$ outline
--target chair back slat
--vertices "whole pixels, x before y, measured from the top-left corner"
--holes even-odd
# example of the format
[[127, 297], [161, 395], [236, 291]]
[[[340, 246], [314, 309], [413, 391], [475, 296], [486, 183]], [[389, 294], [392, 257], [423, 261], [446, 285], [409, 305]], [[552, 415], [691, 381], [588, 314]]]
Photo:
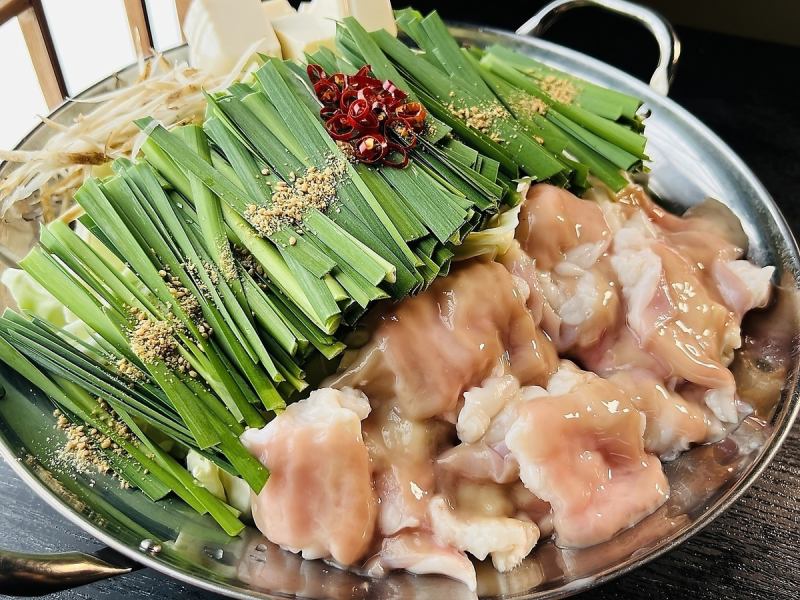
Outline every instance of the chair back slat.
[[[18, 21], [43, 95], [48, 107], [53, 108], [59, 105], [68, 94], [58, 56], [55, 50], [41, 0], [0, 0], [0, 26], [16, 17]], [[147, 56], [152, 54], [153, 40], [145, 0], [123, 0], [131, 36], [135, 47]], [[178, 22], [181, 27], [192, 0], [175, 0]]]
[[59, 105], [67, 95], [67, 88], [40, 0], [27, 1], [28, 6], [18, 13], [17, 17], [31, 60], [35, 72], [46, 103], [51, 109]]
[[183, 24], [190, 5], [192, 4], [192, 0], [175, 0], [176, 9], [178, 20], [179, 26], [181, 30], [181, 34], [183, 37]]
[[15, 17], [28, 7], [30, 4], [28, 0], [0, 0], [0, 25], [1, 25]]
[[123, 0], [133, 43], [137, 51], [141, 51], [146, 56], [152, 55], [152, 37], [145, 2], [145, 0]]

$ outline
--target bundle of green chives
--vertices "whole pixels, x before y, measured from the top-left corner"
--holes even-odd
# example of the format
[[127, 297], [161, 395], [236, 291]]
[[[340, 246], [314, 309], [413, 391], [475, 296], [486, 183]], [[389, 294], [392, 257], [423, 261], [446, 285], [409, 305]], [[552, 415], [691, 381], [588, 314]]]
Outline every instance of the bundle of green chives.
[[[98, 243], [89, 243], [60, 221], [42, 228], [40, 244], [20, 265], [92, 331], [92, 342], [84, 342], [36, 317], [7, 311], [0, 319], [0, 359], [44, 391], [69, 420], [95, 428], [125, 451], [108, 458], [118, 475], [156, 501], [172, 491], [200, 513], [208, 513], [232, 536], [243, 528], [234, 510], [194, 482], [187, 471], [153, 437], [167, 437], [180, 452], [194, 450], [259, 491], [269, 474], [237, 440], [245, 427], [259, 427], [334, 369], [349, 330], [374, 303], [386, 299], [400, 300], [447, 274], [460, 243], [494, 216], [519, 202], [514, 179], [520, 175], [583, 188], [590, 173], [615, 189], [626, 184], [622, 171], [640, 168], [644, 156], [637, 100], [584, 82], [498, 46], [484, 51], [460, 48], [437, 16], [401, 10], [397, 23], [424, 53], [418, 54], [385, 32], [367, 33], [356, 20], [346, 19], [337, 29], [338, 55], [325, 48], [306, 57], [329, 71], [354, 70], [368, 63], [377, 77], [391, 80], [428, 108], [426, 127], [403, 170], [353, 163], [327, 132], [319, 116], [319, 104], [301, 65], [268, 58], [250, 80], [209, 96], [206, 122], [167, 130], [147, 118], [136, 122], [147, 135], [139, 162], [116, 160], [111, 177], [87, 180], [75, 197], [86, 213], [80, 219]], [[551, 97], [553, 77], [575, 88], [572, 98]]]
[[[467, 143], [499, 161], [508, 174], [517, 168], [535, 180], [581, 189], [587, 186], [586, 175], [590, 174], [617, 191], [628, 183], [623, 172], [641, 170], [645, 141], [636, 112], [642, 104], [640, 100], [567, 75], [501, 46], [493, 46], [486, 51], [460, 48], [435, 11], [424, 17], [412, 8], [398, 11], [398, 26], [423, 52], [418, 54], [383, 30], [369, 34], [372, 40], [434, 115], [446, 123]], [[381, 59], [374, 51], [366, 50], [363, 40], [356, 41], [345, 22], [336, 40], [352, 59], [362, 63]]]

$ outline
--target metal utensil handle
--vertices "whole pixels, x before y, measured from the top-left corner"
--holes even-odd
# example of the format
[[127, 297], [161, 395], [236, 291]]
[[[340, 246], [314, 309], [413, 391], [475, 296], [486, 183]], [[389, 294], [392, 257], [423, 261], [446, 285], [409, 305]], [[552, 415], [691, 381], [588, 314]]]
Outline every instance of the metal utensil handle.
[[659, 59], [658, 64], [650, 80], [650, 86], [660, 94], [667, 96], [679, 60], [681, 47], [679, 39], [671, 24], [656, 11], [626, 0], [553, 0], [517, 29], [517, 34], [540, 36], [563, 14], [573, 9], [589, 6], [596, 7], [631, 18], [644, 25], [655, 37], [659, 50]]
[[118, 565], [107, 561], [100, 557], [79, 552], [44, 554], [28, 554], [8, 551], [0, 549], [0, 595], [6, 594], [14, 596], [39, 596], [76, 587], [100, 580], [128, 573], [139, 566], [110, 550], [101, 550], [98, 554], [104, 555]]

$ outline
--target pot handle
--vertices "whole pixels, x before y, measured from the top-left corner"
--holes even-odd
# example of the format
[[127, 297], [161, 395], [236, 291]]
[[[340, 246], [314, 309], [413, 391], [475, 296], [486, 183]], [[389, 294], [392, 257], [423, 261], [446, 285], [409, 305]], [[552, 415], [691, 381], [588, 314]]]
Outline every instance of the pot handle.
[[11, 596], [40, 596], [128, 573], [140, 566], [130, 561], [112, 550], [106, 548], [97, 552], [97, 556], [78, 552], [42, 554], [28, 554], [8, 551], [0, 549], [0, 595], [7, 594]]
[[650, 85], [657, 93], [667, 96], [680, 57], [681, 45], [678, 37], [671, 24], [656, 11], [626, 0], [553, 0], [517, 29], [516, 34], [541, 36], [560, 16], [574, 8], [590, 6], [599, 8], [628, 17], [644, 25], [655, 37], [659, 50], [659, 62], [650, 80]]

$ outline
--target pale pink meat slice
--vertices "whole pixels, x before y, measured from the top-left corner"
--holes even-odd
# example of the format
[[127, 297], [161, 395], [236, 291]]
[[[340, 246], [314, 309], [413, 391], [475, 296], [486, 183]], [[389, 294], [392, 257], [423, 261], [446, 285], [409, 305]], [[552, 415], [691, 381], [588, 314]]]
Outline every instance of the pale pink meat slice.
[[363, 390], [373, 401], [393, 401], [402, 417], [418, 421], [441, 415], [454, 421], [456, 408], [463, 392], [494, 373], [507, 371], [524, 383], [540, 383], [546, 380], [555, 368], [557, 356], [547, 337], [540, 331], [525, 307], [525, 300], [511, 275], [499, 264], [473, 261], [455, 268], [449, 277], [436, 280], [429, 290], [416, 297], [408, 299], [382, 318], [369, 345], [363, 348], [347, 370], [333, 381], [332, 387], [351, 386]]
[[438, 574], [447, 576], [462, 582], [471, 590], [475, 592], [477, 585], [475, 568], [465, 553], [454, 548], [437, 542], [431, 533], [420, 531], [407, 531], [383, 540], [379, 553], [368, 561], [366, 568], [368, 574], [375, 577], [381, 577], [389, 571], [402, 569], [416, 574]]
[[469, 553], [481, 560], [490, 555], [494, 566], [499, 572], [506, 572], [516, 568], [532, 550], [539, 538], [539, 529], [533, 522], [502, 516], [489, 516], [453, 509], [444, 497], [436, 496], [429, 503], [431, 525], [435, 538], [441, 543]]
[[481, 439], [486, 433], [493, 419], [508, 405], [520, 401], [520, 388], [519, 381], [511, 375], [489, 378], [480, 385], [469, 389], [463, 393], [464, 402], [457, 418], [456, 429], [459, 439], [466, 443], [474, 443]]
[[537, 325], [553, 340], [558, 340], [561, 326], [561, 318], [551, 302], [549, 298], [558, 296], [558, 290], [547, 273], [537, 269], [535, 260], [522, 249], [518, 241], [514, 240], [507, 252], [497, 259], [514, 275], [524, 281], [528, 288], [527, 306]]
[[551, 397], [539, 397], [519, 407], [520, 416], [506, 435], [506, 445], [519, 462], [521, 478], [526, 487], [538, 497], [551, 504], [557, 544], [569, 547], [585, 547], [604, 541], [650, 514], [668, 498], [668, 483], [657, 457], [646, 452], [643, 445], [644, 418], [626, 393], [617, 386], [590, 373], [579, 371], [573, 364], [565, 362], [548, 386]]
[[765, 306], [769, 299], [774, 267], [759, 267], [746, 260], [740, 260], [747, 246], [747, 237], [738, 218], [728, 207], [716, 200], [709, 198], [687, 210], [681, 218], [657, 206], [640, 186], [633, 186], [628, 198], [645, 212], [656, 229], [658, 237], [662, 239], [693, 267], [699, 279], [710, 288], [718, 288], [722, 301], [740, 320], [750, 309]]
[[257, 526], [270, 541], [294, 552], [301, 552], [305, 558], [330, 558], [343, 565], [353, 564], [363, 557], [372, 541], [377, 511], [377, 505], [371, 482], [369, 458], [361, 433], [361, 419], [366, 417], [370, 410], [368, 400], [359, 391], [324, 388], [313, 392], [307, 399], [289, 405], [286, 410], [260, 430], [250, 429], [244, 432], [241, 439], [246, 448], [270, 470], [270, 477], [261, 492], [253, 497], [253, 517]]
[[738, 218], [730, 209], [716, 199], [708, 198], [690, 208], [681, 216], [672, 213], [655, 203], [648, 193], [639, 185], [630, 185], [619, 193], [617, 204], [627, 218], [641, 210], [651, 223], [658, 228], [661, 236], [678, 249], [690, 260], [701, 268], [708, 267], [717, 260], [726, 261], [741, 258], [747, 246], [747, 237]]
[[436, 463], [439, 468], [450, 473], [466, 479], [481, 481], [491, 481], [497, 483], [509, 483], [518, 479], [519, 475], [518, 463], [508, 454], [502, 455], [481, 441], [474, 444], [462, 443], [446, 451], [438, 457]]
[[481, 386], [472, 388], [464, 394], [465, 401], [458, 415], [457, 426], [458, 437], [463, 442], [443, 452], [437, 459], [436, 464], [444, 472], [468, 479], [498, 483], [510, 483], [518, 478], [518, 466], [505, 445], [505, 435], [518, 416], [518, 408], [521, 404], [541, 395], [546, 395], [545, 389], [538, 386], [520, 387], [515, 377], [507, 376], [486, 379]]
[[592, 346], [610, 329], [614, 328], [619, 320], [619, 295], [615, 285], [615, 276], [608, 259], [607, 251], [612, 239], [614, 230], [607, 220], [604, 212], [597, 202], [583, 200], [564, 190], [544, 184], [531, 187], [520, 213], [520, 223], [516, 232], [516, 244], [500, 259], [511, 272], [526, 281], [531, 291], [528, 300], [528, 306], [537, 321], [562, 352]]
[[505, 438], [509, 429], [518, 418], [519, 407], [548, 393], [543, 388], [535, 386], [521, 387], [509, 377], [487, 379], [480, 388], [472, 388], [465, 396], [466, 400], [458, 418], [458, 425], [463, 424], [465, 412], [474, 414], [467, 420], [472, 423], [476, 422], [475, 411], [480, 417], [480, 428], [470, 428], [471, 436], [464, 436], [463, 428], [459, 428], [459, 438], [467, 441], [447, 450], [437, 458], [437, 490], [447, 498], [459, 512], [486, 517], [514, 517], [544, 525], [548, 533], [552, 530], [549, 521], [549, 505], [526, 490], [519, 482], [519, 465], [506, 446]]
[[553, 270], [560, 263], [564, 261], [569, 251], [586, 244], [593, 245], [599, 243], [607, 245], [611, 242], [612, 232], [597, 202], [582, 200], [564, 189], [546, 184], [539, 184], [531, 187], [520, 211], [519, 222], [515, 236], [523, 250], [536, 259], [537, 267], [542, 270]]
[[733, 375], [727, 368], [734, 349], [740, 346], [739, 322], [735, 314], [724, 304], [717, 288], [709, 283], [699, 267], [686, 259], [674, 248], [662, 240], [648, 235], [647, 226], [632, 221], [616, 235], [611, 261], [616, 271], [625, 297], [627, 322], [642, 347], [658, 361], [670, 376], [709, 388], [706, 402], [720, 420], [733, 423], [739, 420]]
[[691, 401], [668, 387], [648, 371], [631, 369], [620, 371], [610, 376], [609, 380], [629, 393], [633, 404], [645, 415], [646, 425], [644, 436], [644, 444], [647, 451], [656, 454], [663, 460], [672, 460], [693, 445], [714, 442], [722, 438], [726, 432], [725, 427], [702, 402]]
[[434, 459], [449, 436], [452, 426], [441, 420], [416, 421], [405, 418], [391, 402], [373, 402], [373, 410], [362, 426], [365, 442], [369, 452], [371, 469], [375, 489], [379, 502], [377, 523], [380, 534], [388, 536], [403, 530], [423, 527], [427, 521], [427, 503], [435, 492], [436, 481], [434, 469]]
[[642, 348], [638, 339], [627, 325], [622, 325], [614, 330], [608, 332], [598, 344], [575, 353], [577, 359], [585, 369], [592, 371], [605, 378], [617, 372], [633, 369], [646, 371], [662, 381], [670, 377], [670, 368], [662, 364], [651, 354]]
[[773, 266], [759, 267], [745, 260], [734, 260], [732, 261], [716, 261], [712, 267], [712, 273], [716, 284], [726, 304], [740, 318], [752, 309], [766, 306], [771, 296], [771, 281], [775, 270]]

